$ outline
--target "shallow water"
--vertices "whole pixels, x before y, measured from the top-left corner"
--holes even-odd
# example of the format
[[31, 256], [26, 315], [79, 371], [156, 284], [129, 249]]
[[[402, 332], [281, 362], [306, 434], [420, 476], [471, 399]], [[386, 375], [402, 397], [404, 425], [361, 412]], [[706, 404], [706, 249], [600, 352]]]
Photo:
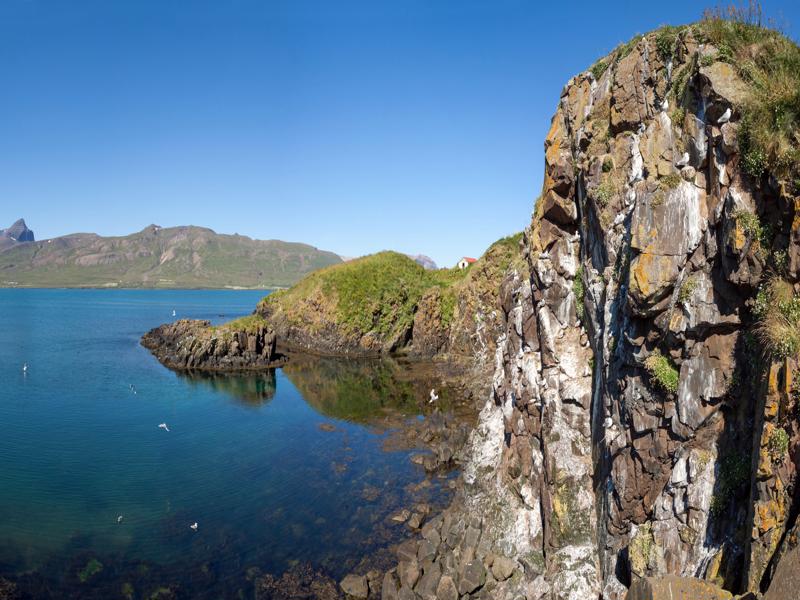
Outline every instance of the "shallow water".
[[15, 580], [23, 591], [42, 597], [144, 597], [165, 586], [179, 597], [234, 597], [251, 589], [254, 572], [279, 573], [301, 560], [340, 578], [364, 555], [399, 538], [403, 527], [388, 523], [389, 512], [420, 498], [444, 503], [447, 496], [445, 480], [431, 479], [420, 496], [416, 485], [426, 479], [421, 469], [409, 461], [410, 450], [385, 451], [386, 428], [398, 415], [413, 416], [425, 405], [412, 384], [397, 382], [393, 368], [383, 363], [311, 362], [282, 370], [247, 376], [181, 376], [162, 367], [138, 342], [143, 331], [176, 317], [222, 321], [249, 313], [263, 291], [0, 290], [0, 529], [0, 575]]

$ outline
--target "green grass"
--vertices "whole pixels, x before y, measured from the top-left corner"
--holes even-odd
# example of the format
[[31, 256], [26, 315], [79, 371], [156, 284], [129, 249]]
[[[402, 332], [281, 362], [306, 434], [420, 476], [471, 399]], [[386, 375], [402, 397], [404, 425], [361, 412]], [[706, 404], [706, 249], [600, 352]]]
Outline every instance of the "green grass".
[[677, 393], [679, 381], [679, 372], [670, 359], [662, 354], [657, 348], [652, 354], [645, 359], [644, 365], [650, 376], [657, 385], [665, 391], [671, 394]]
[[608, 61], [604, 60], [600, 60], [593, 65], [590, 70], [595, 80], [599, 80], [604, 73], [607, 69], [609, 65]]
[[494, 243], [479, 260], [467, 269], [448, 269], [426, 270], [405, 255], [388, 251], [364, 257], [314, 272], [289, 289], [276, 292], [263, 298], [256, 311], [270, 320], [285, 320], [290, 326], [312, 334], [330, 326], [335, 326], [340, 333], [352, 338], [375, 337], [382, 345], [387, 341], [402, 340], [411, 329], [422, 297], [435, 291], [438, 295], [439, 322], [442, 328], [448, 329], [474, 308], [486, 313], [495, 309], [500, 282], [510, 268], [523, 266], [520, 244], [522, 233], [500, 239]]
[[255, 314], [239, 318], [221, 325], [215, 326], [214, 325], [213, 330], [242, 331], [249, 333], [254, 333], [263, 327], [267, 325], [267, 322], [261, 315]]
[[595, 198], [599, 208], [605, 208], [608, 204], [614, 194], [614, 188], [612, 183], [607, 178], [598, 186], [595, 192]]
[[666, 62], [671, 59], [674, 54], [678, 35], [682, 29], [681, 27], [669, 26], [664, 26], [657, 30], [655, 37], [655, 42], [657, 51], [662, 60]]
[[701, 38], [713, 44], [719, 51], [718, 59], [730, 62], [750, 88], [749, 97], [742, 108], [742, 119], [739, 138], [743, 169], [750, 176], [758, 180], [767, 170], [782, 178], [793, 179], [800, 173], [800, 140], [797, 135], [800, 124], [800, 48], [783, 34], [764, 26], [763, 15], [759, 4], [753, 3], [743, 8], [734, 7], [708, 12], [698, 26]]
[[761, 286], [755, 300], [753, 311], [756, 321], [754, 329], [755, 335], [760, 344], [764, 354], [775, 359], [781, 359], [798, 355], [800, 351], [800, 297], [796, 296], [790, 283], [776, 276]]
[[678, 296], [678, 301], [683, 304], [687, 304], [697, 286], [697, 279], [693, 276], [689, 276], [683, 283], [680, 289]]
[[788, 452], [789, 442], [789, 436], [785, 429], [777, 426], [772, 432], [768, 441], [768, 450], [771, 457], [774, 462], [779, 462], [783, 460]]

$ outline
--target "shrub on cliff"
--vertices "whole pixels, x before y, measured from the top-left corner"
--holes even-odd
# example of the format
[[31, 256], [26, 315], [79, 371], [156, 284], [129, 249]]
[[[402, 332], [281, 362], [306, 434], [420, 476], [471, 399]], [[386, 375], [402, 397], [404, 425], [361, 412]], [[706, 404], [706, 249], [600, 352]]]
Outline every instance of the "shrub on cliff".
[[679, 379], [679, 372], [668, 357], [664, 356], [659, 350], [655, 350], [652, 354], [645, 359], [644, 366], [656, 384], [668, 393], [676, 393], [678, 389]]
[[757, 338], [761, 344], [764, 354], [775, 359], [781, 359], [796, 355], [800, 350], [800, 298], [794, 292], [792, 285], [788, 282], [776, 276], [763, 284], [757, 295], [753, 311], [756, 318], [755, 333]]

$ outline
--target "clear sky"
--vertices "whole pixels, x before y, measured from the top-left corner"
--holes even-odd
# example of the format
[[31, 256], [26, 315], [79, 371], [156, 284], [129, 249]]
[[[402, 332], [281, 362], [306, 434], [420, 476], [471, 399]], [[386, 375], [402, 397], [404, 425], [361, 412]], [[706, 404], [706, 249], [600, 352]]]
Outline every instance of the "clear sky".
[[[23, 216], [40, 239], [78, 231], [115, 235], [131, 233], [151, 223], [162, 225], [197, 224], [227, 233], [306, 242], [350, 257], [385, 249], [430, 255], [441, 265], [452, 265], [462, 255], [478, 256], [493, 240], [525, 227], [541, 185], [544, 137], [564, 83], [619, 43], [663, 24], [680, 24], [698, 19], [703, 6], [694, 1], [544, 2], [513, 0], [280, 1], [254, 0], [0, 0], [0, 228]], [[784, 21], [784, 29], [796, 40], [800, 21], [800, 2], [765, 2], [767, 13]]]

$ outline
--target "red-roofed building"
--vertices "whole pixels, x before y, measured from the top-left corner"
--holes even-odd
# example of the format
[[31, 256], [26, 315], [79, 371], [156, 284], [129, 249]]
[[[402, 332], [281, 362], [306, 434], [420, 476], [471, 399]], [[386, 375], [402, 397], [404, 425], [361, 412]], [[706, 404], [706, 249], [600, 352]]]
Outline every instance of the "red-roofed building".
[[457, 264], [458, 268], [461, 269], [465, 269], [470, 265], [476, 262], [478, 260], [477, 259], [469, 257], [462, 257], [462, 258]]

